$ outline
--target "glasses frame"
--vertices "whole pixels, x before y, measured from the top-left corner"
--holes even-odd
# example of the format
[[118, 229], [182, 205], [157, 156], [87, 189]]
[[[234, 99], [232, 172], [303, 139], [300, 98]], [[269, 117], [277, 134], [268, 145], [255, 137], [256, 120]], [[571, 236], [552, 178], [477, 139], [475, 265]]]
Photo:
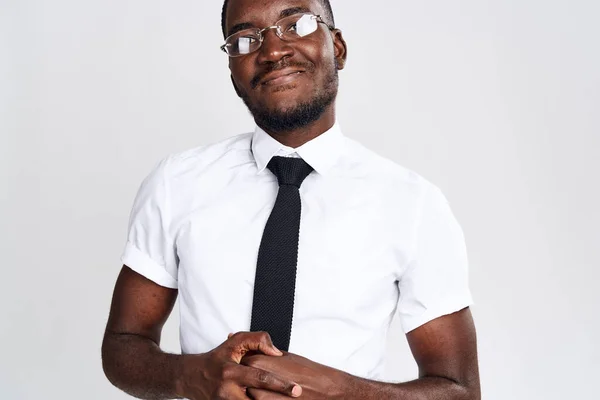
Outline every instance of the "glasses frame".
[[[229, 36], [225, 39], [225, 43], [219, 48], [224, 52], [230, 57], [234, 58], [248, 55], [253, 53], [260, 49], [264, 40], [264, 35], [263, 33], [271, 29], [275, 29], [278, 37], [282, 40], [286, 41], [282, 36], [283, 34], [281, 26], [279, 23], [283, 20], [290, 17], [289, 16], [281, 19], [277, 21], [274, 25], [263, 28], [264, 29], [253, 28], [247, 29], [255, 31], [258, 37], [260, 43], [256, 50], [245, 54], [232, 55], [228, 53], [227, 48], [230, 44], [226, 42], [233, 36], [238, 34], [240, 32], [237, 32]], [[324, 22], [320, 14], [319, 15], [308, 13], [297, 14], [301, 17], [305, 15], [309, 15], [316, 19], [317, 23], [321, 23], [326, 25], [330, 31], [336, 28]], [[298, 38], [300, 39], [306, 36], [304, 36]], [[245, 29], [241, 31], [245, 31]]]

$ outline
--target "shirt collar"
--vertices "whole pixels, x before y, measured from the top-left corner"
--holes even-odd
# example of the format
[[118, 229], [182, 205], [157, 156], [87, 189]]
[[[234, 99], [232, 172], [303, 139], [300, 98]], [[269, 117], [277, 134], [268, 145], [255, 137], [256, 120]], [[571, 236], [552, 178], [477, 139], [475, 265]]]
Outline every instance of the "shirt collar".
[[259, 127], [256, 126], [252, 139], [252, 153], [256, 162], [258, 173], [262, 173], [273, 156], [284, 154], [289, 154], [295, 152], [315, 170], [319, 174], [326, 174], [337, 161], [343, 150], [343, 134], [337, 120], [330, 129], [296, 149], [283, 145]]

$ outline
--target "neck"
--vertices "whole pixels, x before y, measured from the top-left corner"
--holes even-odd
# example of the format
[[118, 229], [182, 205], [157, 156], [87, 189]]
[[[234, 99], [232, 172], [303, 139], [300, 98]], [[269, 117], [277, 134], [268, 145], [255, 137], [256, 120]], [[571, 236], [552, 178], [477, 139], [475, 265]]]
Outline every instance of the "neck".
[[297, 148], [327, 131], [335, 124], [335, 112], [334, 105], [332, 104], [317, 121], [298, 129], [290, 131], [277, 131], [277, 132], [266, 129], [262, 126], [258, 125], [268, 134], [283, 145], [293, 148]]

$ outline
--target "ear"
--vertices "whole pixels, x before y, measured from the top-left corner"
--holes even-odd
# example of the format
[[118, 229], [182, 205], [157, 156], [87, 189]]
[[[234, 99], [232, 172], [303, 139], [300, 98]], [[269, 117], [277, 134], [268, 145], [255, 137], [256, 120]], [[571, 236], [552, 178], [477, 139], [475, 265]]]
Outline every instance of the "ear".
[[347, 45], [342, 35], [342, 31], [338, 29], [335, 29], [331, 31], [333, 37], [334, 53], [335, 58], [338, 69], [342, 70], [345, 66], [347, 58]]
[[231, 81], [236, 93], [240, 98], [242, 97], [238, 88], [234, 80], [232, 75], [230, 75], [230, 77]]

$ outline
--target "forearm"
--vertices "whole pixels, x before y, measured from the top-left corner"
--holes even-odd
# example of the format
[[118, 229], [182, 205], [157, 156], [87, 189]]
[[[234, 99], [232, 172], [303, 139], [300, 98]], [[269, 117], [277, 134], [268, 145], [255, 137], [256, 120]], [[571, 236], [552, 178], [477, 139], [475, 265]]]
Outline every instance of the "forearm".
[[149, 339], [142, 336], [107, 332], [102, 345], [102, 361], [104, 372], [111, 383], [115, 386], [129, 394], [140, 399], [157, 400], [178, 398], [178, 380], [182, 375], [182, 361], [185, 356], [174, 354], [164, 353], [156, 343]]
[[425, 377], [412, 381], [404, 383], [389, 383], [369, 380], [353, 376], [346, 376], [348, 392], [344, 395], [344, 399], [369, 400], [470, 400], [480, 400], [480, 394], [479, 387], [477, 384], [470, 387], [448, 379], [439, 377]]

